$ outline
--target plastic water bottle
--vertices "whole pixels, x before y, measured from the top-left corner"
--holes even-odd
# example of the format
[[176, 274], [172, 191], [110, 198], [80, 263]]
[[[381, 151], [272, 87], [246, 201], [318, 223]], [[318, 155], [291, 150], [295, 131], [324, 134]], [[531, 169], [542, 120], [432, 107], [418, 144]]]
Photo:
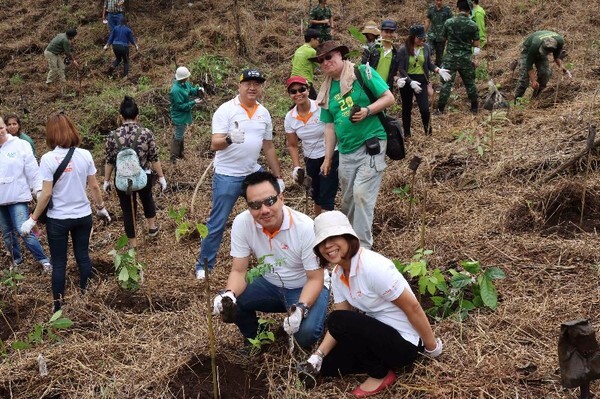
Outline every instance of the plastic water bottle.
[[40, 376], [44, 377], [47, 376], [48, 376], [48, 371], [46, 362], [44, 357], [42, 353], [40, 353], [37, 358], [39, 369]]

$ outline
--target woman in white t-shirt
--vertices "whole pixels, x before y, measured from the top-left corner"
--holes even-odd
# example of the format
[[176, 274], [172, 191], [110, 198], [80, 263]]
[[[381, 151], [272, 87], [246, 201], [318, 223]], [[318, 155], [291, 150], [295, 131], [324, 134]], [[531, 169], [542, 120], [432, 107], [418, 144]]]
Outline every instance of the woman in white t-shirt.
[[431, 357], [438, 357], [442, 352], [442, 341], [434, 336], [428, 319], [406, 280], [395, 267], [392, 261], [377, 253], [359, 246], [359, 239], [345, 215], [338, 211], [321, 213], [314, 221], [315, 237], [314, 250], [322, 267], [335, 264], [332, 275], [332, 287], [335, 309], [330, 315], [327, 322], [328, 331], [318, 348], [307, 361], [324, 376], [336, 376], [361, 373], [366, 373], [369, 377], [352, 392], [355, 397], [366, 397], [380, 392], [396, 380], [394, 369], [412, 364], [420, 351]]
[[[70, 119], [62, 113], [49, 117], [46, 127], [46, 142], [51, 151], [42, 156], [40, 164], [40, 172], [42, 180], [42, 189], [36, 208], [28, 220], [20, 228], [25, 235], [29, 233], [52, 198], [52, 207], [47, 210], [46, 228], [52, 263], [52, 287], [55, 312], [60, 309], [65, 287], [68, 239], [70, 233], [75, 257], [80, 273], [80, 289], [85, 291], [92, 268], [89, 252], [89, 241], [92, 225], [92, 210], [85, 189], [88, 185], [96, 206], [98, 216], [110, 222], [110, 217], [103, 203], [101, 192], [96, 179], [96, 167], [89, 151], [77, 148], [81, 142], [81, 137]], [[70, 148], [75, 148], [71, 158], [57, 182], [53, 185], [53, 175], [69, 152]]]
[[321, 110], [316, 101], [308, 99], [309, 85], [305, 77], [298, 76], [292, 76], [286, 82], [287, 91], [295, 105], [286, 115], [284, 125], [287, 136], [287, 145], [294, 167], [292, 175], [295, 182], [299, 182], [302, 168], [301, 167], [298, 146], [299, 141], [302, 141], [303, 154], [306, 167], [306, 174], [311, 178], [311, 196], [314, 201], [314, 212], [317, 216], [323, 211], [333, 210], [339, 182], [337, 172], [339, 161], [338, 151], [336, 149], [332, 161], [331, 172], [326, 177], [320, 173], [320, 168], [324, 160], [325, 152], [325, 123], [320, 121]]

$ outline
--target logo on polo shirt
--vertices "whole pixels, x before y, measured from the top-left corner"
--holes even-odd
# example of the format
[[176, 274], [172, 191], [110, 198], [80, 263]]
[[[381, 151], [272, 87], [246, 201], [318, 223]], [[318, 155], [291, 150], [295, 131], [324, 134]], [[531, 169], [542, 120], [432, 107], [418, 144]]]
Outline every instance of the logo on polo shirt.
[[283, 250], [288, 250], [289, 248], [290, 247], [286, 244], [284, 243], [280, 245], [280, 248]]
[[7, 155], [8, 158], [15, 158], [17, 154], [16, 152], [8, 152]]

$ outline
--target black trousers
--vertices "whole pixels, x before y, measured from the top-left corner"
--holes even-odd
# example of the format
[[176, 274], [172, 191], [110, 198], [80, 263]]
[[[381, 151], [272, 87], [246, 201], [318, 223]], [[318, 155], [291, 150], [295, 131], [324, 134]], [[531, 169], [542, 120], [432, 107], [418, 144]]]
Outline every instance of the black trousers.
[[[143, 189], [133, 192], [130, 197], [126, 193], [115, 188], [119, 199], [121, 209], [123, 210], [124, 227], [128, 238], [135, 238], [136, 234], [133, 222], [133, 216], [136, 211], [137, 213], [137, 199], [139, 196], [144, 212], [145, 219], [156, 217], [156, 209], [152, 194], [152, 189], [153, 175], [148, 175], [147, 184]], [[132, 201], [131, 196], [133, 197], [134, 210], [132, 210], [131, 201]]]
[[429, 98], [427, 88], [428, 83], [424, 75], [415, 75], [409, 74], [410, 79], [421, 83], [422, 92], [417, 95], [408, 83], [400, 90], [402, 105], [402, 116], [403, 128], [405, 136], [411, 136], [411, 117], [413, 102], [413, 94], [416, 98], [424, 128], [425, 134], [431, 134], [430, 121]]
[[337, 310], [331, 313], [327, 321], [327, 327], [330, 334], [336, 339], [337, 343], [331, 352], [324, 358], [320, 372], [323, 376], [340, 376], [351, 374], [367, 373], [372, 378], [383, 378], [390, 369], [406, 366], [412, 364], [422, 349], [422, 344], [418, 347], [407, 341], [392, 327], [373, 318], [355, 311]]
[[441, 68], [443, 60], [443, 56], [446, 42], [444, 41], [434, 41], [429, 44], [432, 46], [435, 53], [435, 64], [436, 66]]
[[113, 69], [119, 66], [122, 61], [124, 64], [124, 75], [127, 76], [129, 71], [129, 46], [114, 44], [112, 47], [116, 58], [112, 65]]
[[316, 101], [317, 95], [316, 89], [315, 89], [313, 84], [311, 83], [310, 82], [309, 89], [309, 94], [308, 98]]

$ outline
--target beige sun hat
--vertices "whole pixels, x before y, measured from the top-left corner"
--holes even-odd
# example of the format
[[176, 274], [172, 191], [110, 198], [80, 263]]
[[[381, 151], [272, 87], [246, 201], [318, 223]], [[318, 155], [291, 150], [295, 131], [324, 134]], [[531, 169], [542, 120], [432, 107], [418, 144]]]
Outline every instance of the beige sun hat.
[[315, 239], [312, 247], [315, 248], [322, 242], [328, 238], [333, 236], [337, 236], [345, 234], [349, 234], [358, 239], [358, 237], [345, 214], [339, 211], [329, 211], [319, 214], [314, 220], [314, 225]]
[[378, 36], [382, 33], [378, 27], [378, 24], [374, 21], [372, 20], [367, 22], [361, 33], [366, 34], [372, 34]]

